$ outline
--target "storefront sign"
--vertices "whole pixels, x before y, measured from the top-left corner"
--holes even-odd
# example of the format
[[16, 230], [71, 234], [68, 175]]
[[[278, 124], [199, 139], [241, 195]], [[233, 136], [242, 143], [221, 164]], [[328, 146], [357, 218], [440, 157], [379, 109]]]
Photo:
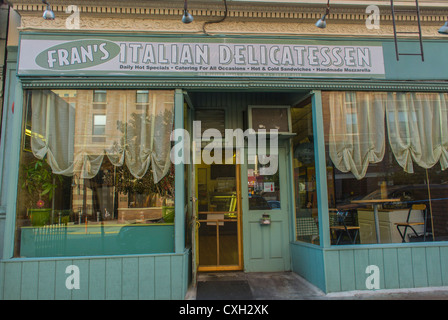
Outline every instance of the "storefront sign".
[[77, 75], [127, 75], [150, 76], [261, 76], [292, 77], [312, 77], [319, 76], [342, 77], [383, 78], [385, 74], [382, 45], [367, 43], [351, 43], [336, 41], [319, 41], [288, 39], [277, 40], [238, 38], [166, 38], [98, 36], [72, 37], [53, 35], [40, 35], [24, 34], [21, 38], [19, 69], [19, 75], [46, 75], [50, 74]]

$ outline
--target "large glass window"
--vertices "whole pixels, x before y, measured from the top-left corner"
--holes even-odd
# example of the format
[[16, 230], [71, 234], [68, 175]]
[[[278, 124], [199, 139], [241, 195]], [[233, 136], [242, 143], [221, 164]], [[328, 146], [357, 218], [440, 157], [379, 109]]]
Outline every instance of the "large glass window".
[[448, 240], [448, 216], [445, 209], [448, 205], [448, 113], [448, 93], [438, 93], [325, 92], [323, 96], [323, 109], [327, 164], [328, 201], [330, 210], [330, 233], [333, 244], [360, 244], [432, 241]]
[[24, 131], [20, 162], [15, 243], [15, 257], [38, 257], [173, 252], [174, 192], [174, 169], [170, 161], [170, 135], [173, 129], [174, 95], [173, 91], [97, 90], [31, 90], [26, 93]]
[[318, 208], [315, 171], [314, 142], [312, 120], [312, 107], [311, 100], [309, 99], [300, 104], [291, 108], [291, 114], [292, 132], [296, 134], [292, 139], [293, 147], [294, 192], [295, 214], [296, 240], [319, 244], [320, 242], [318, 227]]

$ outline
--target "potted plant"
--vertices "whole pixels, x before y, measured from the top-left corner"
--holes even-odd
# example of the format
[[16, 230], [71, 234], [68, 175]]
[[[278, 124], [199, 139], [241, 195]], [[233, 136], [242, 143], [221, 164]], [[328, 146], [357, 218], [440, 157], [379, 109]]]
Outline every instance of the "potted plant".
[[33, 226], [41, 226], [49, 223], [52, 209], [47, 207], [45, 208], [48, 202], [49, 204], [54, 196], [55, 189], [62, 180], [61, 175], [54, 175], [49, 165], [44, 160], [37, 159], [23, 166], [23, 181], [22, 188], [27, 190], [28, 195], [26, 199], [28, 210], [27, 214], [30, 218]]

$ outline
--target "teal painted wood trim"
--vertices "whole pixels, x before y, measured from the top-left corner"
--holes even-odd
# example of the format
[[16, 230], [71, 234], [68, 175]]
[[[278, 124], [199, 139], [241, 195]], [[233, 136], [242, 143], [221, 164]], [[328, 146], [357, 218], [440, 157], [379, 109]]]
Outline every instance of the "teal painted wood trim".
[[351, 261], [354, 261], [354, 252], [352, 251], [344, 251], [340, 252], [340, 270], [344, 270], [344, 276], [345, 274], [347, 278], [345, 281], [341, 281], [341, 290], [344, 291], [348, 291], [355, 290], [355, 277], [354, 266], [355, 264]]
[[[383, 250], [384, 268], [384, 281], [386, 289], [390, 289], [399, 287], [399, 282], [398, 278], [399, 274], [398, 263], [399, 263], [398, 259], [397, 250], [396, 248], [386, 248]], [[360, 265], [368, 265], [368, 259], [362, 263], [358, 262], [359, 268], [360, 275], [363, 271]], [[361, 280], [357, 285], [361, 287], [364, 285]], [[368, 252], [367, 250], [364, 251]]]
[[[430, 80], [437, 79], [446, 80], [446, 75], [448, 72], [448, 65], [442, 52], [446, 52], [447, 44], [446, 40], [438, 41], [423, 41], [423, 46], [425, 61], [422, 61], [421, 57], [417, 56], [400, 56], [399, 62], [395, 59], [395, 45], [394, 41], [382, 41], [384, 62], [386, 73], [386, 78], [392, 80]], [[399, 52], [415, 53], [416, 52], [420, 53], [420, 50], [418, 41], [407, 39], [409, 40], [398, 40]]]
[[[182, 163], [175, 165], [175, 244], [174, 248], [176, 253], [182, 253], [185, 249], [185, 196], [185, 165]], [[179, 89], [175, 89], [174, 106], [174, 129], [184, 129], [184, 98], [183, 91]]]
[[7, 157], [9, 154], [9, 147], [6, 143], [6, 139], [10, 134], [11, 129], [10, 120], [12, 123], [12, 106], [14, 101], [16, 81], [17, 53], [18, 48], [9, 46], [7, 49], [7, 54], [6, 69], [4, 81], [4, 95], [3, 108], [1, 132], [0, 159], [0, 175], [2, 183], [0, 183], [0, 195], [1, 193], [0, 203], [1, 207], [6, 205], [6, 197], [5, 186], [8, 185], [4, 172], [7, 172], [5, 164], [7, 163]]
[[5, 67], [4, 90], [2, 115], [0, 153], [0, 235], [0, 257], [3, 257], [5, 236], [4, 238], [4, 233], [6, 222], [6, 214], [8, 201], [9, 183], [9, 160], [12, 145], [10, 137], [12, 136], [13, 126], [13, 112], [12, 114], [17, 79], [16, 75], [17, 59], [17, 52], [18, 48], [15, 46], [7, 46], [7, 58]]
[[448, 286], [448, 244], [440, 243], [432, 243], [427, 245], [385, 246], [350, 246], [350, 248], [339, 248], [323, 249], [325, 268], [325, 293], [358, 290], [369, 290], [366, 286], [366, 280], [370, 273], [366, 273], [366, 268], [370, 265], [376, 265], [379, 269], [380, 289], [394, 289]]
[[[5, 300], [94, 300], [166, 300], [180, 300], [184, 299], [188, 286], [188, 268], [190, 251], [186, 250], [181, 254], [141, 255], [133, 256], [120, 256], [84, 258], [38, 259], [16, 259], [0, 262], [0, 280], [3, 284], [1, 288], [1, 297]], [[71, 265], [79, 266], [80, 275], [80, 289], [66, 289], [66, 279], [71, 274], [66, 274], [66, 268]]]
[[296, 273], [320, 289], [325, 292], [326, 288], [325, 281], [325, 271], [323, 249], [315, 245], [303, 243], [291, 243], [290, 247], [291, 251], [292, 271]]
[[434, 92], [444, 92], [448, 91], [448, 82], [444, 81], [407, 81], [403, 80], [399, 81], [385, 80], [351, 80], [323, 78], [317, 79], [287, 79], [257, 78], [252, 79], [240, 78], [236, 82], [234, 77], [225, 78], [221, 77], [211, 78], [150, 78], [128, 77], [102, 77], [74, 78], [22, 77], [23, 86], [28, 89], [49, 88], [61, 89], [74, 88], [82, 89], [103, 88], [111, 89], [142, 88], [176, 88], [210, 90], [225, 89], [252, 90], [250, 91], [264, 90], [268, 89], [272, 91], [281, 90], [325, 90], [362, 91], [411, 91]]
[[[21, 144], [23, 109], [23, 92], [21, 83], [17, 78], [16, 80], [14, 94], [14, 112], [12, 118], [12, 125], [11, 134], [5, 144], [10, 144], [10, 153], [5, 161], [7, 162], [8, 168], [8, 183], [9, 187], [7, 193], [6, 200], [6, 217], [4, 239], [3, 258], [8, 259], [13, 256], [14, 244], [14, 238], [17, 198], [17, 189], [19, 172], [20, 150]], [[13, 82], [11, 78], [11, 83]]]
[[[295, 202], [296, 204], [295, 193], [295, 187], [293, 161], [293, 144], [289, 141], [285, 142], [286, 148], [286, 158], [288, 183], [290, 187], [289, 190], [288, 199], [290, 199], [288, 209], [289, 207], [289, 219], [290, 237], [290, 241], [293, 242], [296, 240], [296, 222], [295, 224], [296, 216], [296, 209]], [[292, 264], [292, 259], [291, 262]]]
[[314, 144], [316, 183], [318, 211], [320, 246], [325, 247], [329, 247], [331, 242], [330, 238], [329, 229], [328, 203], [327, 186], [326, 160], [324, 135], [322, 133], [324, 132], [323, 123], [322, 102], [321, 91], [314, 91], [312, 97], [312, 110], [313, 126]]
[[361, 250], [357, 250], [353, 251], [354, 267], [355, 284], [355, 288], [360, 288], [364, 286], [365, 286], [365, 270], [364, 266], [369, 264], [369, 251], [366, 249], [359, 249]]

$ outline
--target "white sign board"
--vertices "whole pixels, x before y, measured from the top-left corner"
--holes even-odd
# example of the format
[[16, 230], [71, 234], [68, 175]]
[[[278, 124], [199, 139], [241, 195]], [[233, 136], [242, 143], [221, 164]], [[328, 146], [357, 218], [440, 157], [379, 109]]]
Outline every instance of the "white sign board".
[[24, 34], [21, 37], [19, 63], [19, 75], [46, 75], [50, 74], [77, 75], [124, 75], [157, 76], [164, 75], [233, 76], [238, 75], [253, 76], [300, 77], [350, 77], [383, 78], [385, 74], [382, 45], [378, 45], [332, 41], [317, 41], [293, 39], [274, 40], [230, 38], [179, 38], [96, 36], [92, 35], [78, 36], [42, 35]]

